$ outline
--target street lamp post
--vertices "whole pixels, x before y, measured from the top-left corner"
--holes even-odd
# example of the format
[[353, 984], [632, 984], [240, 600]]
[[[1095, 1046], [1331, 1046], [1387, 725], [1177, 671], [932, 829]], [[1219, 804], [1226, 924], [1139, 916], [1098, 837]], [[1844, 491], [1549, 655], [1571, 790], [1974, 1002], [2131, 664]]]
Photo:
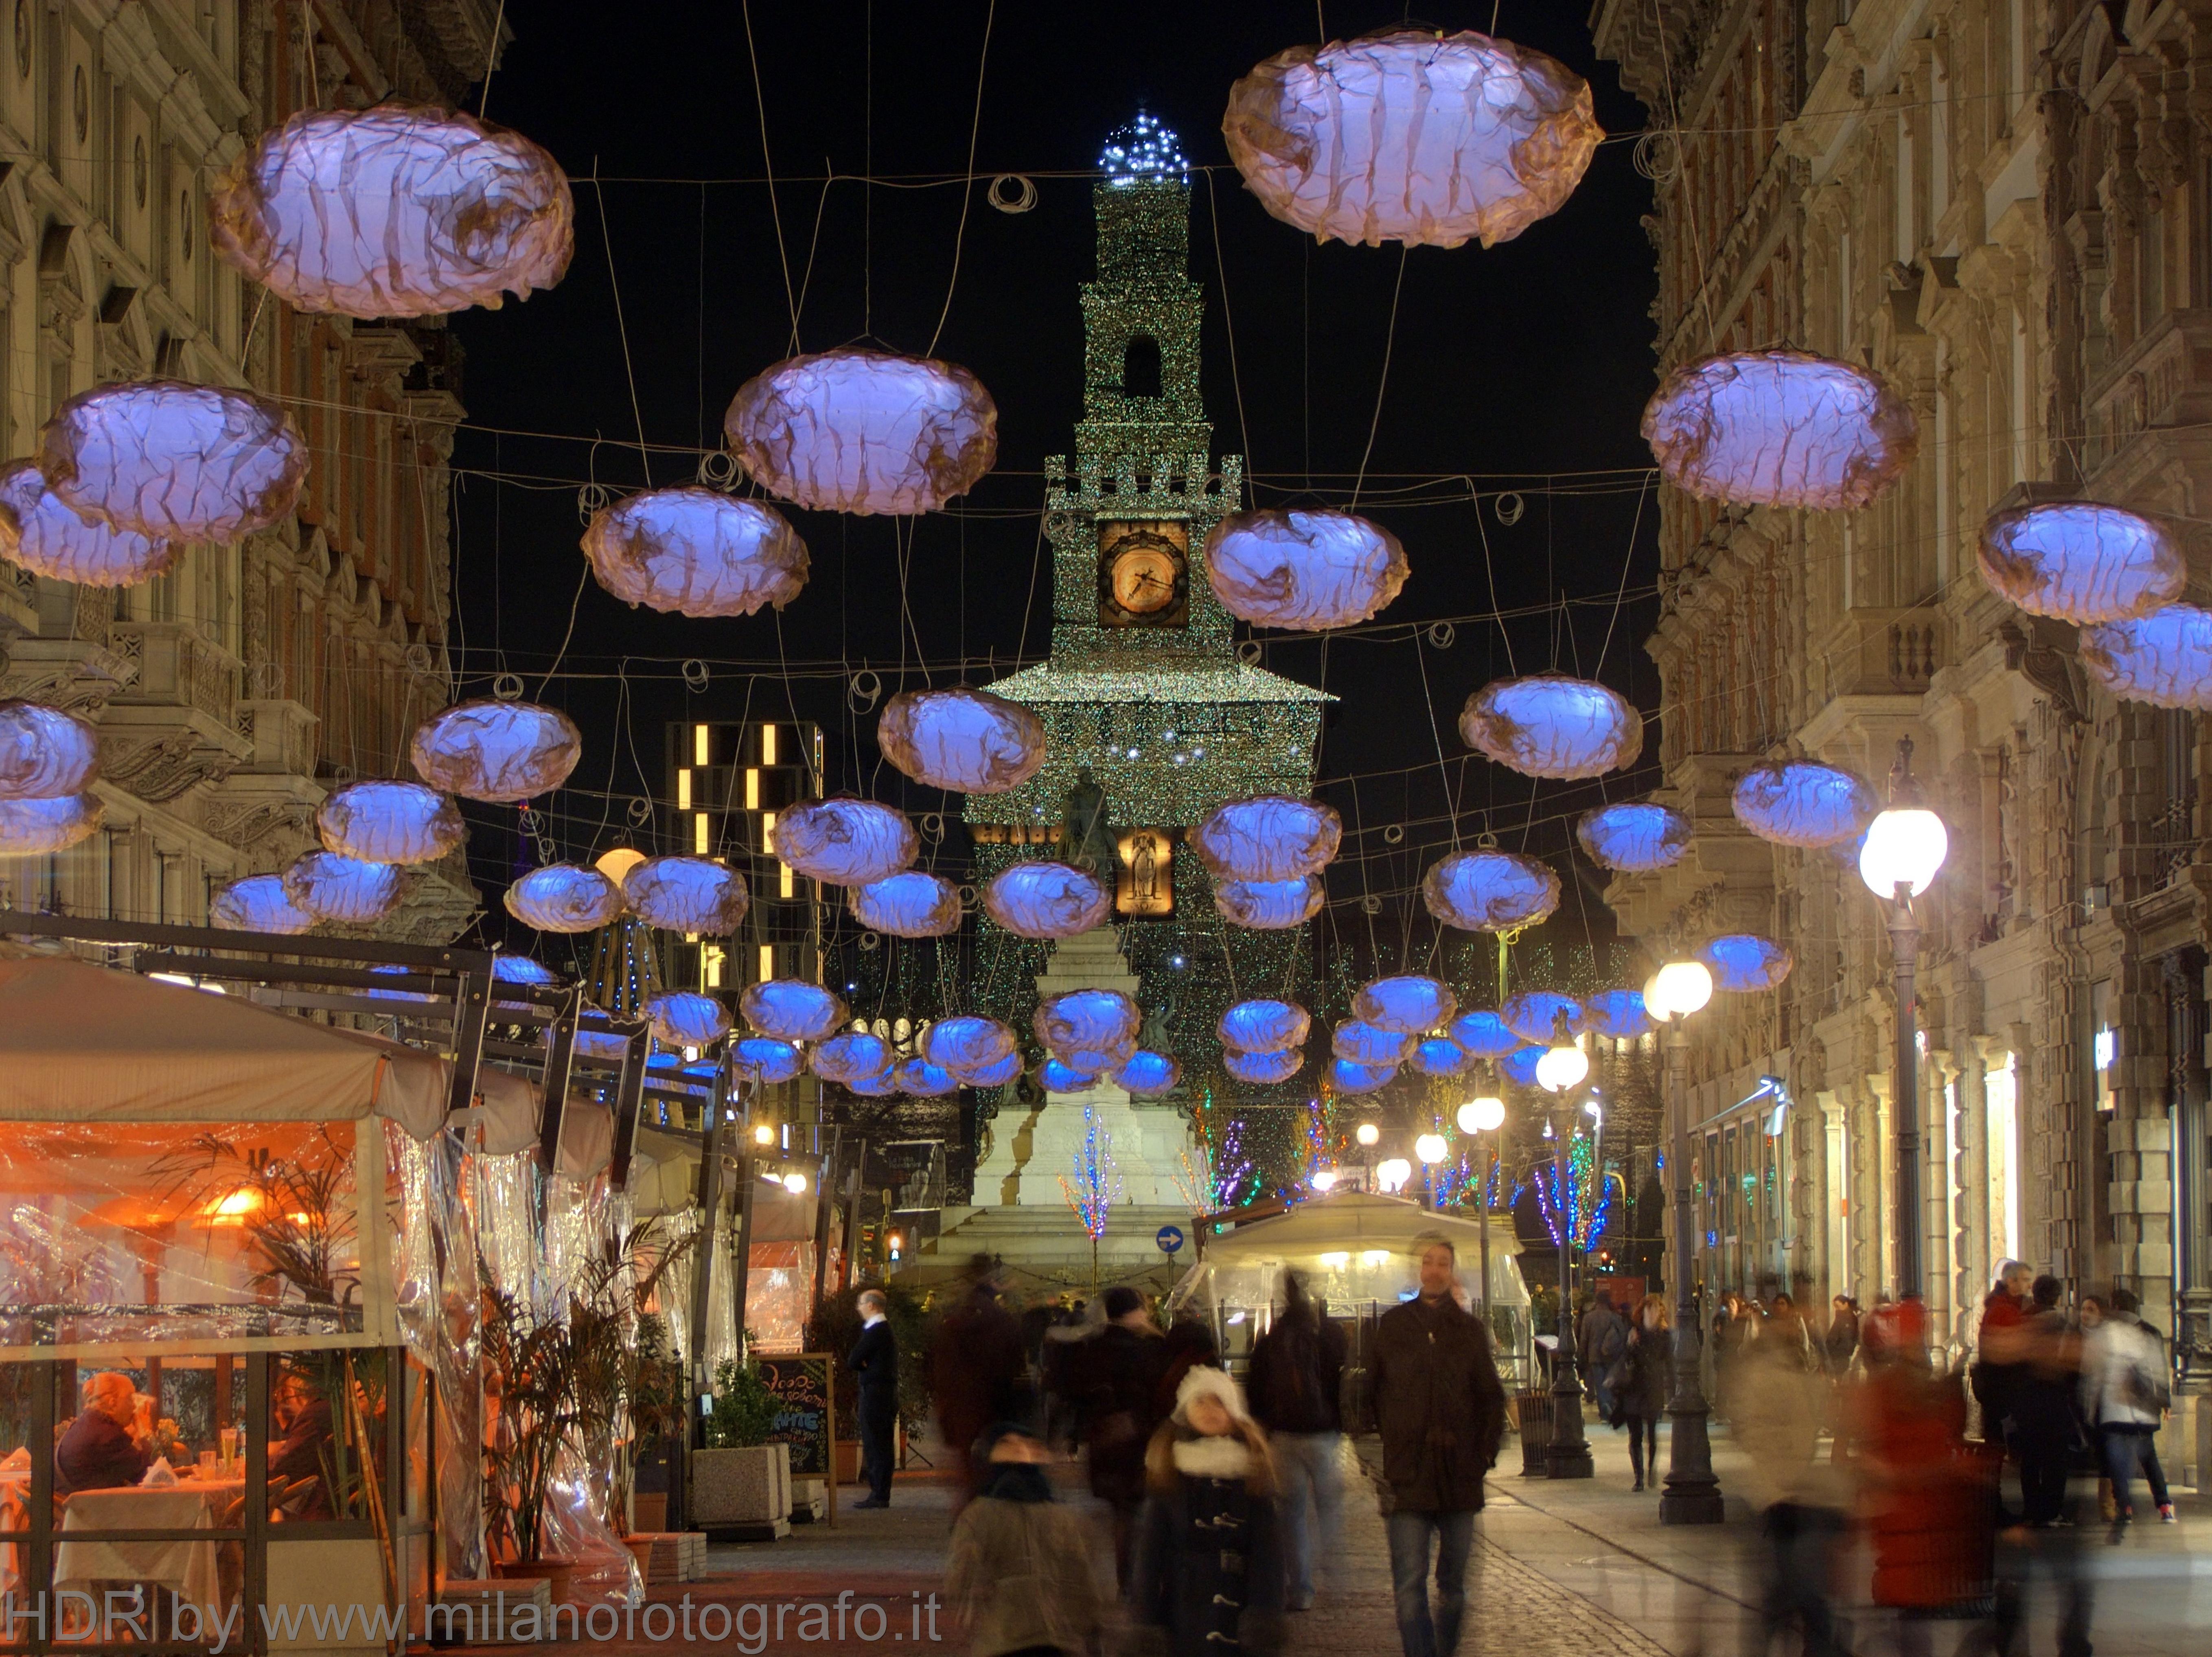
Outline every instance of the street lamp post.
[[1674, 1185], [1674, 1319], [1672, 1392], [1668, 1407], [1670, 1426], [1669, 1464], [1659, 1510], [1662, 1525], [1718, 1524], [1723, 1520], [1723, 1503], [1712, 1467], [1708, 1427], [1709, 1409], [1700, 1385], [1701, 1338], [1692, 1267], [1695, 1234], [1694, 1188], [1691, 1177], [1690, 1106], [1686, 1078], [1687, 1048], [1686, 1019], [1706, 1005], [1713, 990], [1710, 972], [1700, 962], [1684, 960], [1663, 965], [1644, 990], [1647, 1013], [1663, 1025], [1666, 1067], [1666, 1106], [1671, 1119], [1670, 1162]]
[[[1493, 1141], [1492, 1161], [1485, 1163], [1478, 1188], [1480, 1197], [1480, 1231], [1479, 1241], [1482, 1316], [1486, 1334], [1491, 1333], [1490, 1301], [1490, 1191], [1495, 1152]], [[1502, 1125], [1504, 1116], [1504, 1100], [1493, 1095], [1480, 1096], [1462, 1105], [1457, 1113], [1458, 1126], [1480, 1142], [1483, 1134], [1494, 1134]]]
[[[1594, 1464], [1583, 1426], [1583, 1383], [1577, 1367], [1571, 1294], [1571, 1264], [1574, 1218], [1567, 1191], [1567, 1141], [1554, 1112], [1552, 1126], [1555, 1149], [1555, 1184], [1559, 1234], [1559, 1308], [1553, 1392], [1553, 1432], [1547, 1456], [1547, 1473], [1553, 1478], [1594, 1477]], [[1537, 1082], [1558, 1101], [1565, 1092], [1580, 1085], [1589, 1074], [1588, 1056], [1563, 1031], [1536, 1063]]]
[[1890, 905], [1888, 928], [1893, 947], [1895, 1047], [1893, 1093], [1896, 1121], [1896, 1261], [1899, 1299], [1921, 1299], [1924, 1290], [1922, 1236], [1926, 1221], [1920, 1202], [1923, 1151], [1920, 1131], [1915, 979], [1920, 927], [1912, 901], [1930, 886], [1948, 854], [1948, 833], [1941, 817], [1925, 805], [1910, 769], [1913, 742], [1901, 738], [1890, 777], [1890, 804], [1869, 825], [1858, 861], [1863, 883]]
[[1417, 1137], [1414, 1152], [1423, 1166], [1425, 1206], [1432, 1210], [1437, 1208], [1435, 1188], [1436, 1168], [1446, 1154], [1448, 1148], [1445, 1141], [1440, 1134], [1432, 1131]]

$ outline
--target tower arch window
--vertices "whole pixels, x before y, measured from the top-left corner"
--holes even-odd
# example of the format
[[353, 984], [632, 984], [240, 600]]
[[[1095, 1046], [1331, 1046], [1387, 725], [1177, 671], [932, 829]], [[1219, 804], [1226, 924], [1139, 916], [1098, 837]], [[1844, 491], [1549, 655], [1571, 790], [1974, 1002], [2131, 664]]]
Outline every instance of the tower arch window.
[[1121, 389], [1126, 397], [1158, 399], [1164, 395], [1162, 353], [1158, 341], [1150, 335], [1133, 335], [1125, 347]]

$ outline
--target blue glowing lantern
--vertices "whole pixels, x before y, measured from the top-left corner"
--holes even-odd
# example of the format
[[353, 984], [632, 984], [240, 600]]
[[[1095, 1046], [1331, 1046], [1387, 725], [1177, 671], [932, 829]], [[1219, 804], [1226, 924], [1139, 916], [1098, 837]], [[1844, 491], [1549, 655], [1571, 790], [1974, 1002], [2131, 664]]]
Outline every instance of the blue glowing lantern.
[[845, 1022], [849, 1012], [842, 998], [823, 986], [796, 979], [771, 979], [748, 985], [741, 993], [739, 1007], [748, 1024], [758, 1033], [787, 1042], [812, 1041], [826, 1037]]
[[1027, 708], [988, 692], [963, 687], [900, 692], [886, 703], [878, 722], [878, 746], [884, 758], [903, 774], [933, 788], [969, 795], [1004, 794], [1031, 778], [1046, 761], [1046, 732], [1042, 720]]
[[750, 616], [767, 605], [779, 610], [799, 594], [811, 566], [806, 545], [784, 518], [766, 504], [694, 484], [636, 494], [595, 512], [582, 539], [582, 548], [601, 586], [628, 604], [697, 618]]
[[1584, 1014], [1581, 1003], [1571, 996], [1547, 990], [1523, 990], [1509, 996], [1499, 1011], [1506, 1027], [1525, 1042], [1554, 1045], [1564, 1018], [1565, 1035], [1571, 1037], [1580, 1034], [1583, 1027]]
[[[1050, 997], [1042, 1002], [1033, 1014], [1032, 1029], [1040, 1045], [1074, 1063], [1073, 1054], [1088, 1049], [1119, 1052], [1116, 1065], [1134, 1051], [1142, 1015], [1133, 1000], [1118, 990], [1083, 988]], [[1113, 1066], [1090, 1067], [1101, 1071]]]
[[370, 924], [386, 917], [398, 905], [404, 892], [401, 870], [390, 865], [368, 862], [324, 850], [304, 854], [285, 871], [283, 879], [287, 893], [295, 905], [321, 920], [351, 924]]
[[872, 801], [839, 796], [793, 807], [778, 817], [772, 833], [773, 851], [779, 861], [800, 874], [835, 886], [865, 886], [911, 866], [919, 850], [918, 837], [903, 813]]
[[1266, 1053], [1229, 1052], [1224, 1055], [1224, 1069], [1233, 1081], [1250, 1085], [1273, 1085], [1288, 1081], [1298, 1074], [1304, 1063], [1303, 1052], [1294, 1048]]
[[419, 727], [411, 741], [410, 758], [416, 772], [433, 788], [488, 803], [517, 803], [559, 788], [573, 771], [581, 755], [581, 735], [574, 723], [557, 710], [523, 702], [478, 699], [447, 709]]
[[1755, 766], [1740, 778], [1731, 799], [1735, 816], [1752, 834], [1775, 844], [1808, 849], [1819, 849], [1862, 832], [1879, 808], [1873, 789], [1853, 773], [1815, 762], [1795, 761]]
[[717, 999], [698, 993], [678, 991], [655, 996], [647, 1001], [643, 1009], [654, 1037], [673, 1046], [699, 1046], [714, 1041], [728, 1033], [732, 1023], [727, 1008]]
[[643, 923], [666, 930], [718, 936], [733, 933], [748, 911], [750, 893], [741, 874], [706, 858], [679, 856], [647, 858], [629, 869], [623, 880], [623, 892], [629, 907]]
[[[494, 983], [547, 988], [560, 983], [557, 976], [540, 963], [526, 955], [501, 953], [494, 958]], [[495, 997], [495, 1004], [506, 1007], [529, 1006], [530, 1002]]]
[[1585, 813], [1577, 824], [1577, 838], [1586, 855], [1602, 868], [1621, 873], [1648, 873], [1674, 866], [1687, 853], [1692, 829], [1687, 818], [1667, 807], [1650, 802], [1629, 802], [1597, 807]]
[[1772, 941], [1751, 934], [1718, 935], [1697, 951], [1698, 959], [1710, 969], [1716, 990], [1751, 993], [1776, 989], [1787, 978], [1795, 963], [1790, 950]]
[[1557, 908], [1560, 894], [1559, 879], [1547, 865], [1534, 859], [1492, 849], [1451, 854], [1431, 867], [1423, 880], [1423, 899], [1431, 916], [1443, 924], [1462, 929], [1491, 932], [1514, 931], [1541, 922]]
[[1049, 941], [1080, 935], [1105, 922], [1113, 910], [1114, 889], [1087, 870], [1049, 860], [1027, 860], [1012, 864], [991, 880], [983, 894], [983, 905], [993, 922], [1019, 936], [1037, 941]]
[[1118, 1069], [1110, 1073], [1110, 1080], [1134, 1097], [1152, 1097], [1169, 1093], [1180, 1082], [1180, 1067], [1173, 1057], [1140, 1048]]
[[888, 1074], [893, 1063], [890, 1049], [884, 1040], [867, 1032], [848, 1031], [830, 1038], [814, 1051], [810, 1062], [814, 1073], [822, 1080], [849, 1085], [860, 1081]]
[[847, 902], [854, 919], [864, 928], [903, 938], [945, 936], [958, 930], [963, 916], [957, 888], [939, 876], [918, 869], [908, 869], [849, 891]]
[[210, 920], [213, 927], [284, 935], [304, 934], [313, 929], [318, 917], [291, 901], [281, 876], [261, 874], [235, 880], [220, 891], [210, 903]]
[[550, 864], [530, 871], [508, 886], [503, 900], [509, 915], [537, 930], [561, 934], [581, 934], [608, 925], [621, 916], [625, 907], [621, 886], [596, 868], [570, 864]]
[[896, 1066], [887, 1064], [882, 1070], [853, 1079], [844, 1083], [848, 1091], [858, 1096], [878, 1098], [890, 1097], [897, 1092]]
[[2212, 709], [2212, 612], [2185, 604], [2172, 604], [2140, 618], [2083, 628], [2079, 637], [2079, 655], [2092, 679], [2118, 698], [2166, 708], [2200, 710]]
[[1023, 1073], [1024, 1066], [1020, 1053], [1011, 1051], [995, 1062], [954, 1072], [963, 1086], [977, 1088], [995, 1088], [1012, 1081]]
[[374, 779], [351, 783], [328, 796], [317, 813], [317, 826], [325, 850], [367, 862], [395, 864], [416, 864], [438, 861], [461, 844], [466, 832], [454, 801], [434, 789], [404, 781]]
[[1355, 1095], [1373, 1093], [1385, 1086], [1397, 1075], [1397, 1063], [1368, 1064], [1339, 1057], [1331, 1061], [1331, 1075], [1335, 1092], [1341, 1095]]
[[785, 1041], [757, 1036], [741, 1039], [735, 1045], [732, 1059], [732, 1070], [739, 1079], [769, 1086], [779, 1085], [794, 1079], [804, 1067], [805, 1059], [799, 1049]]
[[1564, 780], [1596, 777], [1632, 765], [1643, 746], [1643, 718], [1626, 699], [1602, 684], [1560, 675], [1547, 674], [1493, 681], [1470, 697], [1460, 720], [1460, 732], [1468, 746], [1494, 762], [1527, 776]]
[[1364, 622], [1389, 604], [1402, 588], [1410, 569], [1398, 538], [1368, 520], [1337, 509], [1267, 509], [1231, 514], [1210, 531], [1203, 550], [1206, 570], [1213, 594], [1232, 615], [1252, 624], [1306, 631], [1323, 631]]
[[1419, 1042], [1407, 1061], [1418, 1074], [1435, 1077], [1452, 1077], [1462, 1074], [1475, 1061], [1471, 1054], [1448, 1038], [1434, 1037]]
[[1310, 1029], [1310, 1016], [1304, 1008], [1285, 1001], [1261, 998], [1240, 1002], [1230, 1007], [1218, 1021], [1216, 1032], [1225, 1051], [1232, 1054], [1278, 1054], [1303, 1046]]
[[1317, 874], [1336, 856], [1341, 837], [1341, 820], [1335, 810], [1317, 801], [1280, 795], [1261, 795], [1231, 801], [1216, 809], [1193, 833], [1190, 844], [1200, 861], [1217, 880], [1243, 881], [1287, 881]]
[[1349, 1020], [1338, 1023], [1332, 1034], [1331, 1050], [1335, 1057], [1365, 1065], [1395, 1067], [1416, 1045], [1412, 1035], [1386, 1031], [1357, 1020]]
[[1098, 1079], [1098, 1072], [1079, 1069], [1055, 1057], [1047, 1057], [1040, 1070], [1041, 1084], [1048, 1093], [1060, 1094], [1085, 1092], [1095, 1087]]
[[2182, 596], [2187, 580], [2181, 549], [2160, 525], [2129, 511], [2094, 501], [2063, 501], [2014, 508], [1991, 515], [1984, 526], [1978, 551], [1981, 573], [1989, 588], [2028, 613], [2086, 625], [2140, 618]]
[[1359, 1020], [1382, 1031], [1415, 1036], [1450, 1023], [1457, 1010], [1456, 996], [1450, 988], [1431, 976], [1410, 974], [1386, 978], [1370, 983], [1355, 997], [1352, 1010]]
[[1518, 1048], [1505, 1057], [1500, 1063], [1500, 1070], [1509, 1081], [1522, 1086], [1537, 1086], [1536, 1065], [1548, 1048], [1533, 1045]]
[[1473, 1010], [1461, 1014], [1449, 1026], [1449, 1038], [1473, 1057], [1499, 1059], [1515, 1051], [1522, 1039], [1512, 1032], [1498, 1012], [1491, 1010]]
[[1613, 989], [1599, 992], [1584, 1001], [1585, 1029], [1595, 1035], [1616, 1039], [1631, 1039], [1650, 1033], [1656, 1026], [1646, 1008], [1642, 991], [1632, 989]]
[[1885, 493], [1917, 452], [1917, 423], [1909, 404], [1880, 376], [1859, 366], [1785, 348], [1722, 354], [1686, 363], [1668, 375], [1646, 407], [1641, 428], [1665, 478], [1693, 496], [1731, 503], [1827, 510], [1862, 508]]
[[894, 1080], [897, 1091], [909, 1097], [920, 1099], [940, 1097], [957, 1092], [962, 1083], [950, 1070], [918, 1057], [904, 1061], [895, 1067]]
[[[363, 992], [368, 998], [383, 1001], [421, 1003], [433, 1002], [436, 997], [429, 994], [397, 990], [370, 989]], [[371, 967], [369, 971], [377, 976], [403, 976], [414, 972], [416, 969], [403, 965], [387, 964]]]
[[1318, 875], [1278, 881], [1222, 880], [1215, 885], [1214, 899], [1217, 911], [1230, 924], [1249, 929], [1285, 929], [1302, 924], [1317, 912], [1325, 899], [1325, 888]]
[[995, 1019], [977, 1015], [957, 1015], [933, 1021], [921, 1035], [920, 1045], [921, 1056], [932, 1063], [957, 1074], [976, 1072], [995, 1066], [1018, 1051], [1015, 1031]]
[[629, 1048], [629, 1038], [608, 1033], [579, 1030], [575, 1035], [574, 1051], [576, 1057], [610, 1063], [621, 1063], [625, 1059]]
[[29, 701], [11, 699], [0, 702], [0, 800], [52, 799], [83, 793], [100, 772], [98, 734], [92, 723], [66, 710]]

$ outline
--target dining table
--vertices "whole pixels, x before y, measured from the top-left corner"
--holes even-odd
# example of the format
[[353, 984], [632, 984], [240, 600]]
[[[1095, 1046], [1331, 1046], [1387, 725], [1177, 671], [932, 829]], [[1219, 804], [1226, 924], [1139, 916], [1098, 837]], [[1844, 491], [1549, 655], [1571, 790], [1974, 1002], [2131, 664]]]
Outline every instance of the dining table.
[[243, 1478], [181, 1479], [173, 1484], [132, 1486], [74, 1492], [66, 1500], [55, 1555], [54, 1587], [84, 1592], [93, 1584], [104, 1581], [145, 1582], [168, 1588], [185, 1602], [211, 1610], [220, 1603], [218, 1544], [215, 1539], [108, 1539], [102, 1532], [160, 1530], [212, 1531], [246, 1486]]

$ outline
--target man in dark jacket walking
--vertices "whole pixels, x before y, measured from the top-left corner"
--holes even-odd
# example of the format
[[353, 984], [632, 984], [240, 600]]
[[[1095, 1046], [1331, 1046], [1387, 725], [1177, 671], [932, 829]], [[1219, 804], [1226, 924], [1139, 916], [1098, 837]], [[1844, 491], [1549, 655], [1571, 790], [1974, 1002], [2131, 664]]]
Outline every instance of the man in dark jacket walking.
[[1084, 1423], [1092, 1493], [1112, 1508], [1118, 1585], [1127, 1585], [1134, 1522], [1146, 1493], [1146, 1457], [1149, 1442], [1163, 1416], [1159, 1390], [1170, 1355], [1142, 1297], [1133, 1288], [1116, 1284], [1103, 1295], [1106, 1325], [1086, 1343]]
[[[1504, 1398], [1486, 1331], [1456, 1298], [1455, 1250], [1448, 1240], [1426, 1240], [1419, 1262], [1419, 1295], [1384, 1314], [1376, 1325], [1369, 1365], [1376, 1419], [1383, 1453], [1382, 1497], [1392, 1564], [1397, 1621], [1405, 1657], [1450, 1657], [1456, 1647], [1465, 1603], [1465, 1569], [1472, 1545], [1474, 1514], [1484, 1504], [1484, 1477], [1495, 1460], [1504, 1423]], [[1427, 1585], [1432, 1539], [1435, 1546], [1436, 1605], [1431, 1613]]]
[[993, 1264], [987, 1256], [970, 1263], [976, 1275], [967, 1295], [939, 1320], [929, 1352], [933, 1392], [942, 1439], [962, 1477], [956, 1508], [975, 1493], [989, 1466], [971, 1461], [969, 1451], [982, 1433], [994, 1424], [1025, 1421], [1028, 1412], [1020, 1394], [1025, 1361], [1021, 1325], [1000, 1301]]
[[1286, 1546], [1287, 1610], [1310, 1610], [1315, 1596], [1315, 1558], [1333, 1556], [1339, 1529], [1342, 1418], [1339, 1396], [1346, 1344], [1341, 1327], [1322, 1317], [1295, 1271], [1284, 1274], [1285, 1299], [1269, 1330], [1254, 1346], [1248, 1380], [1251, 1413], [1269, 1434], [1279, 1490], [1280, 1514]]
[[861, 1444], [861, 1477], [870, 1488], [870, 1495], [854, 1504], [855, 1508], [887, 1508], [890, 1503], [896, 1406], [898, 1355], [896, 1340], [887, 1319], [887, 1299], [879, 1290], [869, 1289], [859, 1295], [857, 1305], [863, 1319], [863, 1330], [847, 1361], [847, 1368], [858, 1376], [857, 1422]]

